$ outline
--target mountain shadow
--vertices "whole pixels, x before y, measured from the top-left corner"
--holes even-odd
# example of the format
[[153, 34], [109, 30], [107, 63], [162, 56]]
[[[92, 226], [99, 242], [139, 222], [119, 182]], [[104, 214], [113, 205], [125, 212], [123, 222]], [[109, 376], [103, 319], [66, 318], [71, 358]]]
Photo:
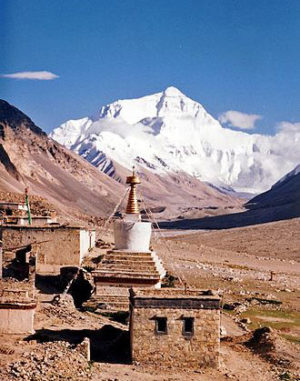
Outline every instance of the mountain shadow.
[[239, 213], [194, 219], [185, 219], [177, 221], [166, 221], [159, 224], [160, 228], [165, 229], [228, 229], [272, 222], [300, 217], [300, 174], [299, 170], [300, 166], [297, 166], [294, 170], [290, 172], [271, 187], [271, 189], [253, 198], [244, 205], [247, 211]]
[[159, 223], [159, 227], [162, 229], [174, 229], [195, 230], [199, 229], [210, 230], [228, 229], [272, 222], [300, 217], [300, 200], [294, 203], [272, 207], [245, 211], [240, 213], [195, 219], [185, 219], [174, 221], [164, 221]]

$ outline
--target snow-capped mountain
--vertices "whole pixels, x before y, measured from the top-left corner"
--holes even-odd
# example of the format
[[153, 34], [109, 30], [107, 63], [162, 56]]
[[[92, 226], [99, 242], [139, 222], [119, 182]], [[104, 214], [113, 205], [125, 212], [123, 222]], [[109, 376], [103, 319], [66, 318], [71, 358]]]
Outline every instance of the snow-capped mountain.
[[76, 152], [102, 171], [117, 178], [115, 161], [128, 169], [135, 165], [162, 175], [179, 172], [183, 172], [218, 186], [229, 186], [240, 192], [251, 192], [256, 193], [266, 190], [284, 174], [291, 170], [300, 161], [299, 152], [300, 131], [287, 138], [284, 131], [279, 131], [274, 137], [235, 131], [225, 128], [205, 110], [203, 106], [189, 98], [174, 87], [169, 87], [165, 91], [137, 99], [119, 100], [101, 108], [97, 116], [67, 121], [49, 135], [55, 140]]

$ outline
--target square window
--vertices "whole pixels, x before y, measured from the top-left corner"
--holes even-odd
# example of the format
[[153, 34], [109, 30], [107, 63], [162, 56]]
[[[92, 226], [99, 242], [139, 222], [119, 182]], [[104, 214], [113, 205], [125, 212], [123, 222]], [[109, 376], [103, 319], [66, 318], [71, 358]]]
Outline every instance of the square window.
[[165, 317], [158, 317], [156, 318], [155, 319], [155, 332], [158, 334], [167, 334], [167, 318]]
[[192, 336], [194, 332], [194, 318], [192, 317], [187, 317], [183, 318], [183, 335], [188, 336]]

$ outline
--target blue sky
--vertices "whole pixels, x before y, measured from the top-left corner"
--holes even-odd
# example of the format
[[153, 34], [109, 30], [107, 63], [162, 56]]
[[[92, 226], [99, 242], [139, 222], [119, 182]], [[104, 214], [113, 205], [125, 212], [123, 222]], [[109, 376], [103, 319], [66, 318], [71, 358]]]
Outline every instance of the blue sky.
[[52, 80], [24, 80], [0, 77], [0, 96], [18, 107], [30, 116], [39, 126], [48, 131], [67, 120], [93, 114], [103, 105], [118, 99], [138, 97], [160, 91], [171, 85], [175, 86], [191, 98], [198, 100], [215, 118], [229, 109], [262, 116], [254, 132], [273, 134], [280, 121], [300, 122], [300, 1], [254, 0], [206, 0], [146, 0], [79, 0], [0, 0], [0, 41], [1, 47], [0, 74], [7, 74], [28, 71], [49, 71], [60, 77]]

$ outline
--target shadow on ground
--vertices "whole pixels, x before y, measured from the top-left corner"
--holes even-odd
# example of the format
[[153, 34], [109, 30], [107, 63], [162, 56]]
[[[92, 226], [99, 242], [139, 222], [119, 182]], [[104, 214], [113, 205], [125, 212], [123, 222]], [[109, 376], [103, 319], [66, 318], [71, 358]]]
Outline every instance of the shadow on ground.
[[214, 229], [228, 229], [272, 222], [300, 217], [300, 204], [288, 204], [275, 207], [260, 209], [249, 210], [245, 212], [209, 217], [194, 219], [185, 219], [174, 221], [164, 221], [159, 223], [159, 227], [162, 229], [183, 229], [187, 230], [192, 229], [203, 229], [207, 230]]
[[81, 330], [71, 329], [55, 330], [45, 329], [37, 330], [35, 334], [29, 336], [24, 340], [28, 341], [35, 340], [39, 342], [47, 342], [64, 341], [76, 345], [81, 343], [86, 337], [90, 339], [91, 357], [91, 361], [103, 362], [127, 364], [130, 363], [130, 347], [129, 334], [128, 330], [123, 330], [110, 325], [106, 325], [98, 330], [93, 330], [85, 329]]
[[47, 276], [37, 274], [36, 276], [35, 283], [36, 288], [42, 292], [42, 293], [50, 295], [51, 294], [56, 294], [61, 292], [60, 279], [59, 275], [45, 275]]

